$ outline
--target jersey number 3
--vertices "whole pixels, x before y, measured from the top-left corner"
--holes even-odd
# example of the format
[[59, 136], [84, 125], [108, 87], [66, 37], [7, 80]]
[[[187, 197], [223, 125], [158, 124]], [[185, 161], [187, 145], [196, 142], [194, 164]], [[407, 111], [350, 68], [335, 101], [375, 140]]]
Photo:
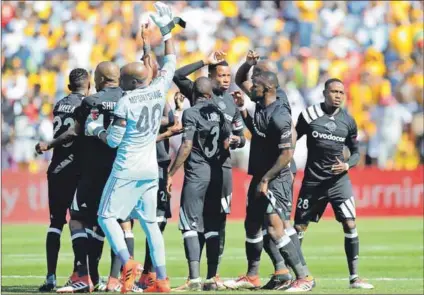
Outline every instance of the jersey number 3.
[[[220, 130], [218, 126], [214, 126], [211, 130], [206, 142], [207, 142], [207, 147], [206, 145], [205, 148], [205, 155], [209, 158], [213, 157], [216, 153], [218, 148], [218, 142]], [[210, 150], [209, 145], [209, 141], [211, 146], [212, 146]]]
[[137, 122], [136, 127], [139, 132], [144, 135], [147, 135], [150, 131], [152, 134], [156, 134], [160, 123], [161, 113], [161, 105], [159, 104], [155, 104], [152, 109], [151, 114], [149, 112], [149, 108], [146, 106], [143, 107], [141, 111], [140, 116]]
[[[74, 127], [75, 123], [73, 119], [74, 118], [67, 117], [62, 123], [62, 119], [58, 116], [56, 116], [53, 121], [54, 129], [54, 138], [56, 138], [61, 134], [69, 129]], [[67, 127], [62, 133], [58, 134], [57, 134], [60, 129], [62, 126], [62, 125]], [[71, 146], [73, 142], [70, 142], [66, 144], [63, 144], [63, 147], [69, 147]]]

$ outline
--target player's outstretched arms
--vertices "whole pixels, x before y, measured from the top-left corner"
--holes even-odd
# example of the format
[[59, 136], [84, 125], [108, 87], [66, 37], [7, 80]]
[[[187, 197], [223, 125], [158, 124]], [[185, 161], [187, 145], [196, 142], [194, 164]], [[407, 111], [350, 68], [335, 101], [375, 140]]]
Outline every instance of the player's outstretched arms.
[[252, 66], [256, 65], [256, 64], [259, 58], [259, 56], [255, 51], [251, 50], [250, 49], [247, 55], [245, 63], [242, 64], [238, 70], [235, 77], [235, 82], [238, 87], [247, 95], [250, 97], [250, 90], [252, 86], [252, 82], [250, 81], [249, 80], [248, 74]]
[[175, 124], [174, 126], [168, 127], [167, 131], [164, 132], [158, 135], [156, 139], [156, 142], [160, 142], [161, 141], [169, 138], [176, 135], [180, 134], [184, 132], [184, 128], [182, 128], [181, 124]]

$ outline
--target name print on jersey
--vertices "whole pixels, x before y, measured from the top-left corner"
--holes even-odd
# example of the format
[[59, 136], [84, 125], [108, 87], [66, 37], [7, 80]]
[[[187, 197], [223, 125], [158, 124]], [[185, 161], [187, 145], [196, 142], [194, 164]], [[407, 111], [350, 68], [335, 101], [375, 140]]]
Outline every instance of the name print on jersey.
[[104, 110], [113, 110], [116, 104], [116, 102], [102, 102], [102, 106]]
[[145, 101], [157, 99], [157, 100], [162, 99], [162, 95], [160, 90], [156, 90], [156, 91], [143, 94], [135, 96], [129, 98], [130, 103], [137, 103]]
[[60, 112], [69, 113], [73, 113], [75, 109], [75, 106], [71, 105], [63, 104], [64, 105], [59, 105], [58, 110], [56, 111]]

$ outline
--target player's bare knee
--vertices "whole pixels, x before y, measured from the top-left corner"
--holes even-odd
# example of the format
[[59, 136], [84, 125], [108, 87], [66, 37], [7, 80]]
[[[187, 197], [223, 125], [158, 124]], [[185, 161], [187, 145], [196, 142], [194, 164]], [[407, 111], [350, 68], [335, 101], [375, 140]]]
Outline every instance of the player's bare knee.
[[245, 225], [246, 236], [253, 238], [258, 236], [261, 235], [261, 224], [256, 222], [248, 221], [246, 220], [244, 225]]
[[125, 221], [127, 222], [122, 222], [120, 225], [124, 232], [125, 231], [130, 231], [132, 230], [131, 221]]
[[277, 241], [282, 238], [283, 234], [284, 236], [284, 232], [283, 230], [279, 231], [274, 228], [274, 227], [270, 225], [270, 226], [267, 227], [267, 231], [270, 237], [273, 241]]
[[84, 229], [84, 227], [81, 221], [77, 220], [75, 220], [71, 219], [69, 223], [69, 227], [71, 231], [79, 230]]
[[295, 224], [294, 226], [295, 230], [299, 233], [302, 232], [306, 232], [308, 227], [308, 225], [304, 224]]
[[342, 221], [343, 229], [345, 233], [349, 233], [354, 230], [356, 229], [356, 224], [355, 220], [351, 219], [347, 219]]

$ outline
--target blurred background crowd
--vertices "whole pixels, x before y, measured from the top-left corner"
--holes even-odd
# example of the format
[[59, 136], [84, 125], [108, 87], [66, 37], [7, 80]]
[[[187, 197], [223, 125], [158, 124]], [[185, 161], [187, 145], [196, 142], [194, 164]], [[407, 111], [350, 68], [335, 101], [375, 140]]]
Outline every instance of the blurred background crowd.
[[[249, 49], [255, 49], [262, 57], [272, 59], [278, 65], [280, 85], [287, 91], [295, 120], [302, 109], [323, 100], [322, 93], [324, 80], [335, 76], [345, 82], [347, 97], [345, 105], [357, 121], [361, 145], [361, 161], [359, 166], [376, 165], [382, 169], [415, 169], [424, 160], [423, 95], [423, 51], [424, 45], [423, 22], [423, 2], [419, 1], [166, 1], [172, 4], [174, 13], [186, 19], [187, 27], [184, 31], [178, 27], [173, 34], [177, 38], [178, 62], [179, 67], [203, 58], [213, 50], [224, 50], [234, 75], [243, 62]], [[142, 55], [139, 31], [141, 20], [154, 9], [152, 1], [15, 1], [2, 3], [2, 63], [1, 107], [2, 111], [2, 169], [20, 167], [35, 172], [45, 166], [50, 155], [35, 157], [33, 149], [37, 140], [49, 140], [53, 137], [52, 112], [54, 104], [67, 94], [68, 74], [72, 68], [81, 67], [92, 72], [98, 63], [105, 60], [113, 60], [120, 66], [139, 59]], [[159, 63], [164, 50], [159, 31], [155, 30], [152, 37], [152, 45]], [[300, 168], [304, 166], [306, 159], [305, 141], [298, 143], [295, 158]], [[243, 168], [247, 165], [248, 147], [236, 153], [234, 159], [236, 165]], [[169, 102], [173, 105], [175, 87], [169, 92]], [[203, 70], [195, 75], [206, 74]]]

